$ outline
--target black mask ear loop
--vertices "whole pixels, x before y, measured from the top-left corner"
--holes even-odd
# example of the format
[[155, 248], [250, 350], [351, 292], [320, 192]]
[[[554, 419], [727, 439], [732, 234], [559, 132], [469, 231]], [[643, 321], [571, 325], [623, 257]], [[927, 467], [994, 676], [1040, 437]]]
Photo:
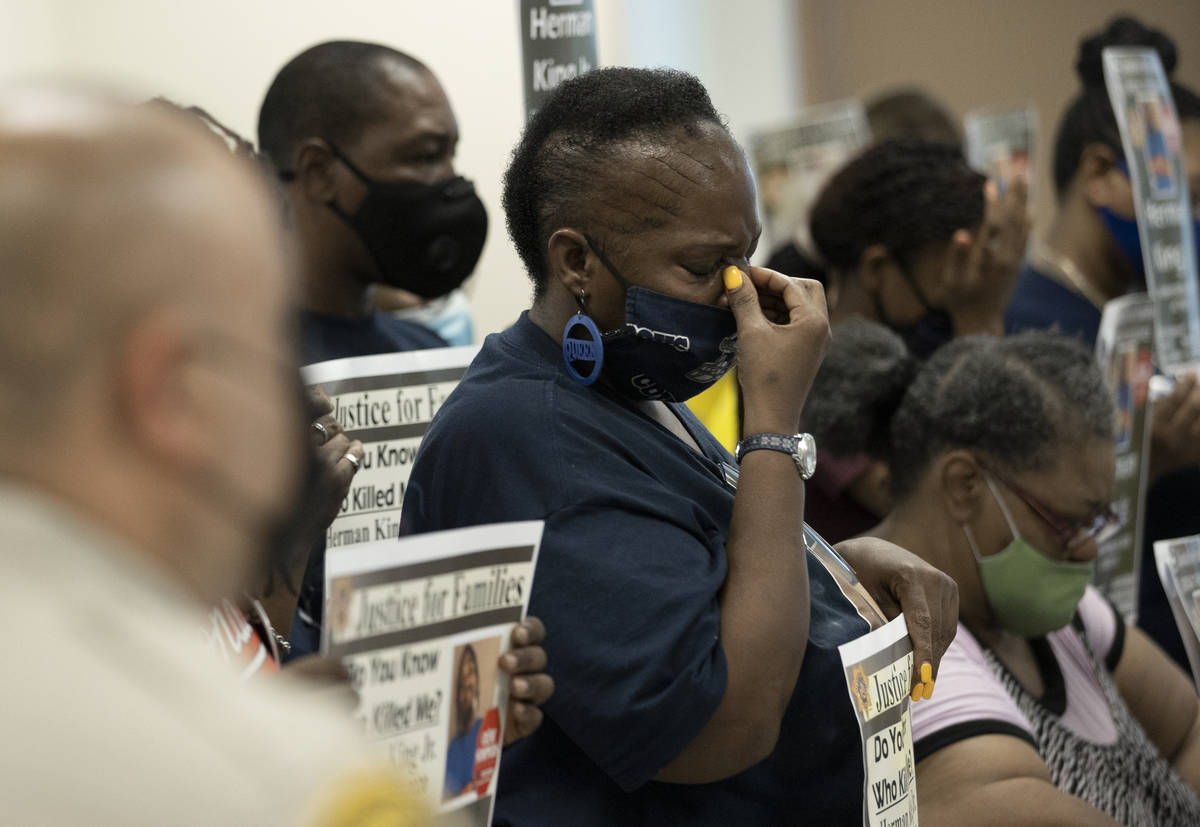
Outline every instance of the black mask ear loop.
[[630, 289], [631, 285], [627, 279], [622, 275], [606, 256], [597, 242], [587, 233], [582, 234], [590, 248], [604, 266], [626, 292]]
[[[927, 299], [907, 264], [900, 261], [898, 257], [889, 254], [897, 269], [926, 314], [936, 310]], [[893, 329], [902, 326], [895, 323], [885, 311], [880, 295], [880, 291], [876, 290], [871, 292], [871, 299], [876, 313], [880, 321], [886, 326]]]

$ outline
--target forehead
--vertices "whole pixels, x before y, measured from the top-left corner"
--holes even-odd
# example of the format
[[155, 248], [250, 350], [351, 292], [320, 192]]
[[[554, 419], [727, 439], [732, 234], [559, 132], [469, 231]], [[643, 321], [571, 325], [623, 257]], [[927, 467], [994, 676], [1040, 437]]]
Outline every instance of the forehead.
[[618, 145], [593, 208], [603, 222], [626, 228], [634, 218], [633, 228], [649, 232], [697, 231], [704, 230], [714, 235], [739, 236], [757, 223], [754, 180], [742, 150], [726, 131], [713, 123], [697, 124], [690, 133], [681, 128], [662, 136], [629, 140]]
[[1053, 467], [1042, 473], [1028, 475], [1029, 486], [1048, 506], [1065, 515], [1083, 515], [1112, 501], [1115, 475], [1115, 452], [1113, 439], [1090, 437], [1080, 442], [1073, 441], [1060, 447]]
[[428, 134], [457, 136], [457, 124], [447, 96], [437, 78], [427, 69], [406, 65], [393, 59], [383, 58], [378, 61], [371, 72], [369, 103], [371, 111], [359, 143], [371, 143], [381, 141], [402, 141]]

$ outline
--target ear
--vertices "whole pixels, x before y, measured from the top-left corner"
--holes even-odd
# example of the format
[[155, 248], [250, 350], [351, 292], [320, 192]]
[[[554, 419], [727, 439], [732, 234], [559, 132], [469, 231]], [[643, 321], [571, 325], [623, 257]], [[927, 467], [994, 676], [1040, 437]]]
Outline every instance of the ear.
[[590, 293], [591, 276], [595, 255], [583, 234], [576, 230], [568, 228], [561, 228], [552, 233], [547, 243], [547, 261], [549, 281], [562, 284], [573, 297]]
[[173, 467], [187, 468], [210, 450], [189, 376], [195, 360], [195, 348], [184, 324], [176, 317], [165, 313], [152, 315], [140, 322], [125, 341], [118, 354], [117, 379], [120, 410], [132, 441], [153, 456]]
[[881, 288], [885, 275], [896, 266], [886, 247], [881, 244], [873, 244], [864, 249], [860, 256], [857, 269], [864, 288], [871, 293], [877, 292]]
[[1084, 146], [1076, 176], [1076, 184], [1091, 206], [1108, 208], [1123, 200], [1128, 200], [1129, 185], [1117, 167], [1118, 154], [1109, 146], [1098, 142]]
[[327, 142], [318, 138], [309, 138], [302, 141], [294, 150], [292, 170], [295, 182], [308, 199], [317, 203], [324, 204], [334, 199], [338, 189], [338, 179], [337, 160]]
[[935, 477], [941, 489], [940, 493], [944, 504], [951, 518], [959, 524], [972, 522], [984, 503], [987, 486], [982, 469], [972, 454], [964, 450], [955, 450], [947, 453], [935, 462]]

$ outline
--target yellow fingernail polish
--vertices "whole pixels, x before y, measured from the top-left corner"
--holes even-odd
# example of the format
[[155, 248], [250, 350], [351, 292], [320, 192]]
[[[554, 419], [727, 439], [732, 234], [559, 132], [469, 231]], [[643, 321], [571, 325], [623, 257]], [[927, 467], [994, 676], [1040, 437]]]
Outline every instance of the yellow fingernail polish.
[[921, 679], [923, 682], [928, 683], [932, 681], [932, 673], [931, 664], [926, 662], [922, 664], [920, 669]]
[[912, 690], [911, 700], [915, 702], [921, 700], [923, 693], [923, 687], [920, 683]]
[[723, 270], [723, 278], [726, 289], [731, 291], [740, 288], [743, 282], [743, 275], [741, 270], [735, 266], [729, 266]]
[[923, 698], [927, 700], [931, 699], [934, 689], [934, 681], [929, 681], [924, 684]]

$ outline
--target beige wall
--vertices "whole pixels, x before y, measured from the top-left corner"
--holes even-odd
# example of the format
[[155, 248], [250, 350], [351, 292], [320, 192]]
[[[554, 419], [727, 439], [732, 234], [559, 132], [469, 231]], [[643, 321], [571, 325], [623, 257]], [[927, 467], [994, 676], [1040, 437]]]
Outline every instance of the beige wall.
[[[380, 41], [411, 52], [428, 63], [445, 85], [463, 130], [456, 167], [475, 182], [491, 216], [488, 241], [474, 277], [467, 284], [479, 335], [505, 328], [529, 302], [530, 286], [505, 230], [500, 204], [501, 175], [524, 122], [516, 0], [355, 0], [341, 4], [323, 0], [211, 0], [184, 2], [157, 0], [0, 0], [0, 83], [28, 77], [64, 76], [125, 89], [136, 97], [161, 94], [185, 104], [200, 104], [237, 131], [253, 137], [259, 102], [278, 67], [303, 48], [326, 39], [347, 38]], [[600, 59], [606, 64], [678, 67], [696, 73], [708, 86], [717, 107], [728, 114], [736, 135], [794, 110], [800, 101], [792, 0], [596, 0]], [[749, 51], [728, 44], [756, 45]]]
[[811, 103], [870, 94], [895, 84], [916, 83], [942, 98], [958, 116], [978, 106], [1030, 99], [1038, 107], [1042, 128], [1037, 147], [1039, 173], [1036, 222], [1043, 227], [1054, 204], [1050, 174], [1052, 137], [1063, 107], [1079, 89], [1073, 66], [1080, 36], [1101, 29], [1112, 15], [1132, 7], [1142, 21], [1165, 30], [1175, 39], [1181, 56], [1175, 79], [1200, 89], [1200, 3], [1195, 0], [1139, 0], [1135, 3], [1108, 0], [797, 0], [805, 97]]

